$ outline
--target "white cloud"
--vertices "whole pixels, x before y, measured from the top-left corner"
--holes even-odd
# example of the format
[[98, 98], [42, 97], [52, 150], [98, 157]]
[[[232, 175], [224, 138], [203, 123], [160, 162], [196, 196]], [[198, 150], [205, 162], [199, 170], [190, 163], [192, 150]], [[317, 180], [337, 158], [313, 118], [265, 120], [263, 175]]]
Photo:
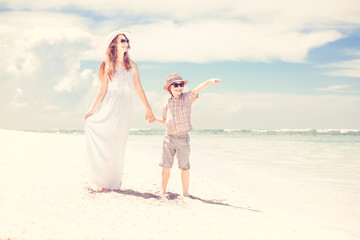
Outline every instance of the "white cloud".
[[226, 113], [233, 114], [238, 112], [239, 110], [240, 112], [241, 106], [240, 104], [236, 104], [236, 103], [225, 107], [224, 112]]
[[348, 49], [344, 50], [344, 53], [349, 56], [355, 56], [360, 57], [360, 50], [356, 49]]
[[60, 108], [58, 106], [52, 105], [46, 105], [41, 108], [44, 110], [50, 110], [48, 111], [53, 110], [57, 110]]
[[[76, 44], [92, 44], [97, 41], [93, 39], [91, 34], [86, 31], [86, 20], [66, 14], [30, 12], [5, 12], [0, 15], [0, 22], [2, 22], [0, 29], [0, 50], [3, 56], [0, 61], [3, 69], [17, 77], [24, 76], [28, 76], [34, 74], [34, 72], [39, 71], [39, 67], [44, 63], [36, 57], [36, 48], [46, 45], [65, 44], [71, 43]], [[71, 51], [77, 52], [77, 49], [71, 49]], [[54, 54], [51, 52], [47, 52], [48, 55]]]
[[343, 89], [349, 88], [349, 85], [333, 85], [335, 86], [330, 86], [326, 88], [318, 88], [314, 90], [321, 91], [337, 91]]
[[11, 105], [16, 109], [18, 109], [28, 106], [29, 103], [25, 102], [21, 102], [20, 99], [20, 98], [23, 94], [23, 90], [19, 88], [15, 89], [15, 94], [13, 96], [13, 100], [12, 98]]
[[0, 16], [0, 50], [2, 54], [0, 60], [1, 68], [0, 75], [2, 91], [6, 93], [15, 91], [15, 95], [2, 94], [0, 106], [6, 113], [6, 119], [1, 120], [1, 127], [18, 128], [34, 128], [49, 127], [54, 123], [61, 124], [62, 119], [58, 117], [66, 112], [73, 112], [80, 105], [82, 100], [95, 76], [90, 69], [80, 69], [80, 59], [84, 51], [95, 45], [97, 38], [87, 30], [89, 19], [73, 16], [68, 14], [36, 12], [2, 12]]
[[97, 79], [96, 75], [90, 69], [86, 69], [79, 73], [77, 68], [73, 69], [68, 75], [64, 76], [53, 88], [54, 90], [58, 92], [67, 91], [69, 92], [76, 86], [81, 82], [91, 82], [96, 79]]
[[[69, 14], [34, 12], [22, 12], [18, 14], [4, 13], [5, 25], [16, 22], [20, 19], [27, 19], [26, 23], [17, 23], [18, 28], [30, 29], [31, 34], [29, 42], [44, 39], [49, 42], [63, 38], [64, 41], [73, 41], [69, 38], [81, 39], [89, 41], [89, 48], [81, 53], [80, 59], [100, 60], [104, 58], [104, 45], [106, 33], [120, 26], [113, 23], [118, 22], [124, 22], [121, 26], [130, 28], [134, 34], [133, 49], [132, 53], [135, 60], [142, 61], [173, 61], [203, 62], [228, 60], [233, 61], [268, 61], [279, 60], [290, 62], [305, 62], [308, 52], [312, 49], [344, 37], [338, 30], [340, 23], [350, 27], [360, 23], [360, 18], [358, 14], [360, 8], [357, 0], [333, 1], [290, 1], [286, 0], [266, 1], [245, 1], [225, 0], [220, 3], [216, 1], [194, 1], [186, 0], [179, 4], [163, 0], [157, 1], [138, 1], [126, 0], [121, 2], [112, 0], [98, 2], [81, 0], [75, 2], [68, 0], [28, 2], [24, 0], [4, 2], [7, 7], [17, 9], [31, 9], [38, 11], [60, 10], [70, 6], [79, 7], [79, 16], [86, 10], [90, 11], [86, 17], [81, 17]], [[105, 17], [95, 23], [91, 18], [93, 13]], [[43, 29], [35, 30], [32, 26], [43, 26]]]
[[[15, 28], [22, 29], [35, 29], [38, 27], [40, 27], [54, 30], [53, 34], [61, 36], [61, 31], [57, 34], [56, 30], [72, 26], [75, 27], [84, 28], [93, 22], [87, 18], [74, 15], [73, 14], [59, 13], [52, 11], [36, 11], [38, 10], [30, 11], [19, 11], [15, 10], [13, 11], [7, 11], [1, 12], [0, 18], [3, 26], [11, 26]], [[47, 35], [45, 31], [41, 35], [41, 32], [37, 32], [42, 36]], [[78, 35], [75, 31], [74, 36]], [[53, 36], [47, 36], [50, 38]], [[64, 35], [63, 37], [68, 37]]]
[[313, 48], [323, 45], [329, 42], [334, 41], [342, 37], [339, 32], [327, 30], [302, 33], [289, 29], [285, 31], [282, 27], [272, 24], [256, 24], [242, 23], [237, 21], [231, 20], [224, 21], [220, 20], [214, 21], [206, 21], [194, 22], [183, 24], [175, 24], [174, 22], [168, 21], [144, 25], [131, 26], [133, 34], [134, 33], [132, 54], [136, 59], [146, 61], [173, 62], [177, 61], [196, 62], [223, 61], [223, 60], [234, 61], [262, 61], [269, 62], [276, 59], [291, 62], [304, 62], [308, 52]]
[[360, 17], [358, 14], [360, 7], [357, 0], [330, 1], [326, 0], [316, 0], [318, 1], [306, 0], [301, 1], [293, 0], [271, 0], [267, 1], [259, 0], [224, 0], [220, 2], [216, 0], [183, 0], [180, 2], [164, 0], [144, 1], [146, 0], [124, 0], [120, 1], [114, 0], [93, 1], [81, 0], [74, 1], [70, 0], [55, 0], [51, 1], [43, 0], [32, 1], [22, 0], [6, 0], [2, 3], [9, 8], [17, 9], [46, 10], [51, 9], [60, 10], [70, 6], [93, 11], [106, 16], [110, 16], [118, 14], [141, 15], [146, 16], [152, 19], [161, 17], [169, 19], [184, 20], [204, 18], [224, 18], [228, 19], [237, 18], [241, 18], [253, 22], [264, 21], [275, 21], [303, 26], [314, 22], [318, 25], [324, 25], [337, 23], [356, 22], [360, 22]]
[[336, 69], [325, 73], [327, 74], [325, 75], [336, 76], [342, 76], [358, 78], [360, 77], [360, 59], [353, 59], [355, 60], [343, 61], [339, 62], [331, 63], [325, 65], [319, 66], [325, 68], [329, 68]]
[[353, 60], [345, 61], [333, 63], [328, 63], [330, 64], [323, 65], [323, 67], [342, 68], [352, 69], [356, 68], [360, 68], [360, 59], [355, 59]]

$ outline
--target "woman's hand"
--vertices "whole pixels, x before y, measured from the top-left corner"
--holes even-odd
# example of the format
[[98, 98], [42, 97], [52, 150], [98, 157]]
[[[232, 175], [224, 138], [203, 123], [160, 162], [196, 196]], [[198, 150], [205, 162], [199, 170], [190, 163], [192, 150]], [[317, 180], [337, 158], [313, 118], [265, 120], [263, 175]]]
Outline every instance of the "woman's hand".
[[84, 115], [84, 121], [86, 121], [89, 116], [93, 115], [94, 111], [90, 111]]
[[155, 121], [155, 117], [152, 111], [153, 110], [148, 110], [145, 116], [145, 119], [151, 123]]

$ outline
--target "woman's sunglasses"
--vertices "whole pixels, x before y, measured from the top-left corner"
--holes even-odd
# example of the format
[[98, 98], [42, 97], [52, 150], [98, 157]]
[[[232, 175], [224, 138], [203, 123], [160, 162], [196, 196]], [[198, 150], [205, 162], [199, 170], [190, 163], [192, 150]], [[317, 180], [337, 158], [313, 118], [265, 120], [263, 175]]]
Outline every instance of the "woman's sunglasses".
[[126, 43], [124, 42], [129, 43], [129, 40], [127, 39], [121, 39], [120, 42], [122, 43]]
[[184, 82], [180, 82], [182, 83], [176, 83], [172, 84], [175, 88], [179, 87], [177, 86], [184, 87]]

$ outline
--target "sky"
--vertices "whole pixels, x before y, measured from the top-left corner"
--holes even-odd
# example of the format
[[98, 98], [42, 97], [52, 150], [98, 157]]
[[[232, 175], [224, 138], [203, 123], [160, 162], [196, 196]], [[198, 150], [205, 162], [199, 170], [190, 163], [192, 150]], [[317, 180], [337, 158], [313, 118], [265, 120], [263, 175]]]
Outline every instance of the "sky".
[[[190, 82], [185, 90], [189, 91], [210, 78], [219, 78], [223, 81], [216, 86], [212, 85], [200, 93], [200, 97], [193, 105], [192, 124], [196, 129], [360, 129], [360, 4], [358, 0], [270, 0], [266, 1], [252, 0], [195, 0], [171, 1], [105, 0], [99, 1], [71, 0], [1, 0], [0, 5], [0, 106], [1, 112], [0, 129], [36, 130], [47, 129], [83, 129], [82, 118], [93, 102], [99, 83], [97, 73], [100, 61], [104, 59], [106, 38], [109, 33], [120, 28], [127, 28], [132, 32], [130, 56], [138, 65], [142, 85], [155, 115], [160, 116], [163, 103], [169, 94], [162, 89], [168, 74], [176, 72]], [[145, 108], [134, 93], [134, 107], [133, 128], [164, 128], [158, 123], [150, 124], [144, 120]]]

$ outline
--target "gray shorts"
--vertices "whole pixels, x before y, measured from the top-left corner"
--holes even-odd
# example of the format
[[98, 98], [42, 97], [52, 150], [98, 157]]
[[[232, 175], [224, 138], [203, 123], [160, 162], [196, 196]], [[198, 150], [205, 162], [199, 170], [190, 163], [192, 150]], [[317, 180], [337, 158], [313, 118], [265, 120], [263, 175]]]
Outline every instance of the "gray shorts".
[[163, 143], [163, 148], [162, 161], [159, 165], [162, 167], [167, 168], [172, 168], [174, 160], [174, 156], [176, 155], [178, 160], [178, 164], [179, 168], [183, 170], [187, 170], [190, 169], [189, 159], [190, 151], [190, 139], [188, 134], [187, 133], [183, 135], [165, 135], [165, 137]]

